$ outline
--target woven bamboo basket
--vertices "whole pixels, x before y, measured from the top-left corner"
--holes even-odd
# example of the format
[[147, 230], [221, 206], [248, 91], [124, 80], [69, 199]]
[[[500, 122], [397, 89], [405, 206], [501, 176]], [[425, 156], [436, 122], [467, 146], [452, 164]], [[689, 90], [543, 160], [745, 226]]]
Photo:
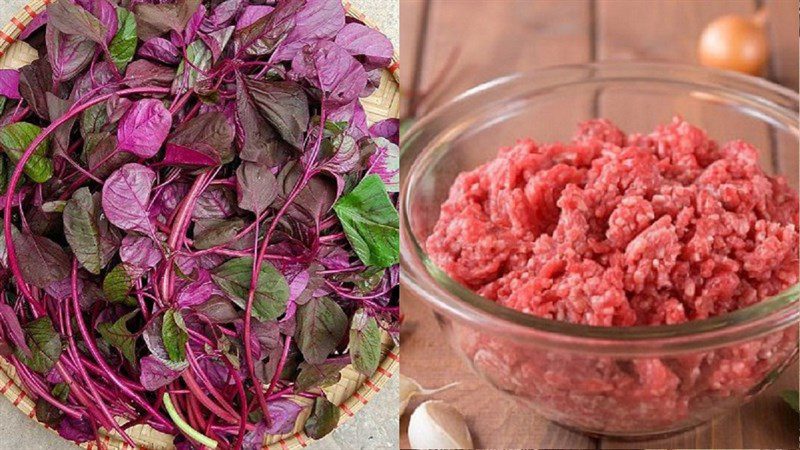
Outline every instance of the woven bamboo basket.
[[[341, 380], [335, 385], [324, 389], [325, 396], [341, 409], [340, 425], [349, 420], [399, 371], [399, 349], [384, 331], [382, 338], [382, 360], [376, 372], [370, 377], [365, 377], [349, 366], [343, 368]], [[0, 68], [19, 68], [38, 58], [36, 50], [16, 39], [34, 17], [42, 13], [53, 0], [31, 0], [12, 17], [0, 19], [4, 24], [0, 31]], [[386, 118], [399, 117], [399, 65], [396, 53], [391, 66], [383, 72], [380, 87], [369, 97], [361, 100], [370, 124]], [[35, 421], [34, 401], [24, 388], [12, 364], [0, 356], [0, 394]], [[264, 444], [264, 450], [292, 450], [304, 448], [314, 441], [303, 433], [303, 427], [310, 413], [310, 408], [306, 408], [300, 416], [292, 433], [266, 436]], [[159, 432], [147, 426], [137, 426], [127, 430], [140, 449], [155, 450], [165, 450], [175, 448], [172, 444], [173, 437]], [[131, 446], [121, 440], [116, 433], [110, 433], [101, 429], [101, 448], [111, 450], [132, 450]], [[342, 0], [348, 15], [362, 21], [369, 26], [376, 28], [365, 16], [347, 1]], [[88, 450], [97, 450], [97, 443], [93, 441], [81, 445]], [[294, 401], [310, 406], [312, 401], [297, 396]]]

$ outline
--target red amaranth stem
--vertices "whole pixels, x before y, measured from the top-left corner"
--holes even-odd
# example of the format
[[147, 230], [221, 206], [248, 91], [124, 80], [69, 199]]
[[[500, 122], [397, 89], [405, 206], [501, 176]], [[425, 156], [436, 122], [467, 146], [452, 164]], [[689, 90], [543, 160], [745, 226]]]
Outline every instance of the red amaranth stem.
[[267, 391], [268, 398], [274, 389], [279, 379], [285, 365], [288, 356], [289, 350], [292, 340], [292, 336], [288, 336], [285, 340], [284, 347], [282, 352], [281, 357], [269, 385]]
[[[227, 422], [235, 425], [239, 422], [235, 416], [236, 414], [220, 392], [216, 389], [198, 365], [196, 358], [191, 348], [187, 346], [187, 359], [193, 372], [188, 375], [192, 380], [183, 379], [187, 381], [187, 385], [193, 393], [200, 392], [202, 396], [198, 394], [198, 399], [221, 418]], [[198, 376], [208, 392], [224, 407], [228, 407], [222, 414], [216, 409], [209, 407], [201, 397], [205, 397], [202, 388], [194, 378], [194, 373]], [[247, 422], [245, 416], [245, 427], [247, 431], [255, 430], [255, 426]], [[232, 376], [239, 377], [238, 373], [231, 371]], [[228, 365], [229, 363], [226, 358], [222, 358]], [[214, 408], [220, 408], [215, 405]]]
[[184, 106], [189, 99], [193, 92], [192, 90], [188, 90], [171, 105], [169, 112], [174, 115], [177, 112]]
[[206, 427], [206, 423], [202, 416], [202, 413], [198, 404], [196, 396], [187, 396], [187, 410], [190, 417], [190, 423], [194, 429], [203, 429]]
[[83, 177], [90, 179], [102, 185], [103, 181], [94, 175], [88, 170], [83, 168], [79, 164], [66, 154], [60, 154], [59, 156], [64, 160], [71, 166], [79, 173], [83, 175]]
[[[70, 387], [70, 395], [75, 397], [81, 403], [92, 413], [90, 416], [99, 416], [102, 414], [97, 409], [97, 408], [90, 400], [86, 392], [76, 382], [60, 362], [55, 365], [57, 370], [61, 376]], [[82, 413], [81, 418], [85, 417], [87, 415]]]
[[142, 407], [164, 426], [170, 429], [174, 429], [171, 423], [167, 419], [151, 406], [150, 402], [146, 401], [119, 379], [114, 370], [108, 364], [105, 360], [97, 347], [96, 343], [87, 326], [80, 310], [80, 304], [76, 295], [73, 299], [74, 309], [79, 312], [75, 316], [79, 330], [90, 353], [97, 361], [108, 377], [117, 387], [136, 403]]
[[[106, 405], [103, 401], [84, 366], [78, 362], [76, 365], [78, 372], [83, 378], [91, 396], [95, 399], [96, 405], [100, 410], [103, 416], [108, 422], [105, 426], [109, 427], [118, 432], [127, 443], [135, 447], [136, 444], [125, 431], [120, 428]], [[76, 301], [79, 299], [77, 283], [78, 277], [78, 265], [77, 258], [73, 258], [71, 278], [71, 294]], [[75, 341], [73, 338], [71, 320], [66, 320], [67, 335], [70, 337], [69, 342], [69, 352], [75, 360], [79, 360], [78, 356], [79, 354]], [[75, 312], [76, 317], [81, 315], [79, 302], [77, 302], [77, 308]], [[68, 305], [66, 308], [68, 313]]]
[[237, 424], [238, 420], [237, 418], [211, 400], [203, 391], [203, 390], [197, 383], [191, 370], [183, 371], [182, 377], [184, 381], [194, 397], [207, 408], [212, 412], [216, 414], [226, 422], [233, 424]]
[[54, 121], [37, 136], [23, 153], [18, 161], [9, 181], [6, 194], [4, 214], [4, 236], [6, 241], [8, 265], [13, 275], [20, 292], [39, 314], [47, 312], [44, 307], [32, 294], [22, 275], [12, 239], [12, 225], [11, 221], [12, 209], [12, 202], [17, 185], [23, 173], [23, 169], [38, 146], [60, 126], [78, 115], [85, 110], [110, 98], [114, 95], [122, 96], [146, 93], [169, 93], [169, 88], [149, 87], [139, 87], [102, 95], [79, 105], [71, 107], [63, 116]]
[[363, 301], [367, 301], [376, 299], [381, 297], [391, 292], [394, 288], [394, 286], [390, 286], [390, 287], [380, 292], [374, 294], [370, 294], [362, 296], [357, 296], [341, 290], [339, 287], [327, 280], [325, 280], [326, 285], [332, 289], [338, 295], [344, 298], [352, 300]]
[[79, 419], [83, 417], [84, 413], [78, 411], [54, 398], [49, 392], [34, 382], [34, 378], [27, 369], [27, 367], [14, 357], [12, 355], [11, 360], [12, 365], [17, 369], [17, 373], [20, 377], [22, 381], [34, 395], [45, 400], [50, 404], [74, 419]]
[[165, 262], [165, 270], [161, 282], [161, 287], [162, 298], [168, 303], [172, 293], [172, 280], [174, 273], [172, 269], [172, 263], [175, 251], [179, 249], [182, 244], [182, 239], [185, 238], [186, 230], [190, 223], [191, 215], [196, 201], [214, 174], [213, 170], [208, 170], [196, 177], [189, 191], [176, 209], [175, 215], [173, 219], [172, 230], [168, 237], [167, 244], [170, 251], [170, 255]]
[[20, 121], [27, 116], [30, 111], [30, 107], [25, 107], [16, 111], [15, 112], [8, 122], [9, 123], [15, 123]]
[[[313, 175], [312, 166], [315, 160], [322, 142], [326, 117], [326, 113], [323, 105], [320, 117], [320, 127], [315, 144], [302, 177], [300, 177], [282, 206], [274, 218], [263, 238], [262, 243], [254, 262], [247, 302], [245, 310], [243, 340], [244, 338], [245, 357], [250, 377], [254, 381], [256, 396], [260, 407], [263, 413], [268, 427], [272, 425], [266, 400], [274, 386], [276, 380], [275, 376], [279, 376], [286, 358], [282, 356], [282, 362], [278, 366], [265, 396], [262, 387], [259, 385], [255, 370], [255, 364], [252, 353], [251, 327], [252, 323], [252, 311], [257, 283], [270, 239], [282, 217]], [[292, 337], [288, 337], [284, 349], [284, 354], [288, 354], [288, 347]]]
[[245, 433], [246, 427], [251, 425], [248, 422], [248, 404], [243, 381], [236, 368], [235, 369], [229, 360], [224, 359], [229, 371], [233, 376], [234, 380], [240, 400], [240, 412], [239, 427], [236, 440], [232, 448], [237, 449], [241, 448]]

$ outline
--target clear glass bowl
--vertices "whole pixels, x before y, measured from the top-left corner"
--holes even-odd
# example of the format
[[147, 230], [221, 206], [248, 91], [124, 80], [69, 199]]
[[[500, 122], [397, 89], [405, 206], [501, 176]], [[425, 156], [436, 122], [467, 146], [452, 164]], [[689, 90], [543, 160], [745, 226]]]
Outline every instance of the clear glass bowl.
[[573, 135], [577, 123], [593, 117], [607, 117], [627, 132], [646, 132], [678, 115], [707, 130], [710, 137], [720, 142], [741, 138], [765, 150], [761, 163], [768, 172], [782, 174], [797, 190], [798, 126], [798, 94], [764, 80], [696, 67], [643, 63], [619, 63], [560, 67], [498, 79], [475, 88], [419, 121], [404, 137], [401, 152], [401, 252], [403, 285], [431, 305], [449, 343], [483, 379], [493, 386], [515, 397], [539, 414], [565, 426], [591, 434], [627, 437], [651, 437], [690, 428], [745, 402], [765, 389], [797, 356], [800, 287], [795, 286], [778, 295], [750, 307], [702, 321], [651, 327], [603, 328], [546, 320], [502, 307], [466, 289], [437, 268], [426, 255], [424, 244], [437, 220], [440, 206], [456, 176], [494, 158], [497, 148], [515, 143], [515, 139], [530, 136], [539, 142], [566, 141]]

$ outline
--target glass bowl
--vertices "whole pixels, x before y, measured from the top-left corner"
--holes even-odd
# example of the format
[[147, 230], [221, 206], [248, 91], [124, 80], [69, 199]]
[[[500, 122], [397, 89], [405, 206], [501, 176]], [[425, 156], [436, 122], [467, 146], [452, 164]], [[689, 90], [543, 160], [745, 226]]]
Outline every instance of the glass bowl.
[[797, 357], [800, 286], [741, 310], [704, 320], [675, 325], [604, 328], [547, 320], [508, 309], [478, 295], [451, 279], [427, 257], [424, 244], [437, 220], [440, 208], [456, 176], [494, 158], [497, 149], [529, 135], [539, 142], [566, 141], [572, 136], [578, 122], [595, 117], [609, 118], [626, 132], [646, 132], [679, 114], [720, 142], [741, 138], [764, 150], [760, 163], [767, 172], [781, 174], [797, 190], [798, 126], [798, 94], [764, 80], [705, 68], [651, 63], [616, 63], [558, 67], [494, 80], [471, 90], [417, 122], [403, 138], [401, 153], [401, 257], [403, 285], [430, 305], [451, 346], [488, 384], [515, 397], [535, 412], [562, 425], [588, 434], [635, 438], [662, 435], [690, 428], [745, 402], [764, 390]]

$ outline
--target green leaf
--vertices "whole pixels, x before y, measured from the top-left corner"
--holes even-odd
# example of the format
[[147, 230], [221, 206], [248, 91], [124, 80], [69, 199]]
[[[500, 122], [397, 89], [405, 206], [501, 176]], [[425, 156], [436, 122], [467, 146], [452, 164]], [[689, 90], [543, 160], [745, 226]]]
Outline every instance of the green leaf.
[[137, 336], [130, 332], [127, 327], [127, 322], [137, 315], [139, 311], [133, 311], [119, 318], [113, 325], [108, 322], [98, 324], [98, 331], [106, 342], [118, 349], [131, 364], [135, 365], [137, 360], [136, 355], [136, 344]]
[[239, 217], [234, 219], [199, 219], [195, 222], [194, 235], [194, 247], [199, 250], [208, 249], [231, 241], [245, 226], [244, 221]]
[[85, 139], [84, 154], [87, 165], [95, 175], [101, 178], [106, 178], [113, 172], [127, 163], [135, 161], [138, 157], [128, 152], [118, 150], [117, 145], [118, 144], [116, 134], [110, 134], [106, 132], [88, 134]]
[[381, 336], [380, 329], [375, 318], [368, 315], [365, 310], [362, 308], [357, 310], [352, 319], [350, 334], [350, 351], [351, 359], [356, 370], [367, 376], [372, 375], [377, 369], [380, 362], [381, 352]]
[[[72, 117], [57, 127], [50, 135], [48, 139], [50, 143], [51, 151], [55, 154], [67, 155], [70, 144], [70, 135], [74, 125], [76, 118]], [[64, 100], [49, 91], [45, 93], [49, 116], [51, 121], [55, 121], [63, 117], [74, 103], [72, 100]], [[92, 59], [91, 54], [87, 61]]]
[[[262, 265], [255, 292], [252, 312], [252, 316], [261, 322], [275, 319], [284, 313], [286, 309], [286, 304], [289, 298], [289, 288], [285, 278], [273, 265], [265, 261]], [[214, 282], [240, 307], [245, 308], [252, 278], [253, 257], [242, 257], [229, 260], [214, 270], [211, 275]]]
[[384, 184], [378, 175], [370, 175], [361, 180], [354, 190], [338, 200], [333, 207], [343, 227], [347, 237], [361, 261], [367, 266], [384, 267], [389, 267], [399, 262], [399, 220], [397, 211], [390, 200]]
[[68, 384], [64, 383], [57, 383], [53, 388], [51, 392], [54, 397], [62, 402], [67, 400], [68, 396], [70, 392], [70, 388]]
[[195, 86], [202, 75], [201, 71], [205, 72], [211, 67], [212, 57], [212, 52], [202, 41], [198, 39], [189, 44], [186, 48], [186, 59], [182, 60], [178, 67], [175, 80], [173, 84], [173, 92], [182, 93]]
[[133, 58], [135, 52], [138, 39], [137, 32], [137, 26], [134, 14], [126, 9], [121, 7], [116, 7], [119, 26], [117, 33], [109, 44], [109, 53], [114, 63], [121, 72]]
[[179, 312], [171, 309], [165, 312], [162, 327], [162, 340], [170, 360], [174, 362], [180, 362], [186, 360], [185, 346], [188, 340], [188, 335], [186, 331], [186, 327], [182, 317]]
[[[40, 397], [36, 401], [35, 408], [37, 420], [52, 427], [58, 424], [64, 413], [59, 409]], [[51, 392], [54, 398], [62, 402], [66, 402], [70, 391], [69, 385], [65, 383], [58, 383], [53, 388]]]
[[339, 409], [323, 396], [315, 400], [313, 412], [306, 422], [304, 429], [307, 435], [313, 439], [320, 439], [331, 432], [337, 426], [339, 419]]
[[330, 133], [326, 133], [326, 135], [338, 135], [343, 133], [347, 130], [349, 126], [349, 122], [345, 121], [325, 121], [325, 131]]
[[86, 186], [75, 191], [75, 192], [64, 208], [63, 215], [64, 231], [66, 239], [78, 260], [85, 269], [94, 274], [99, 274], [114, 256], [119, 246], [119, 235], [110, 225], [101, 208], [101, 196], [99, 192], [93, 195]]
[[797, 390], [786, 390], [781, 393], [781, 395], [785, 402], [791, 406], [793, 410], [800, 413], [800, 392]]
[[368, 294], [375, 290], [380, 284], [383, 279], [386, 272], [385, 268], [368, 267], [367, 269], [362, 272], [349, 275], [343, 278], [345, 281], [353, 283], [357, 290], [363, 294]]
[[300, 371], [295, 382], [295, 392], [303, 392], [313, 388], [330, 386], [337, 383], [341, 377], [341, 371], [348, 363], [341, 361], [334, 362], [325, 362], [321, 364], [311, 364], [307, 362], [302, 362], [299, 366]]
[[62, 344], [58, 335], [53, 327], [52, 320], [48, 317], [41, 317], [22, 326], [26, 337], [26, 342], [31, 351], [31, 356], [27, 356], [19, 349], [15, 350], [15, 354], [18, 359], [32, 370], [39, 373], [44, 374], [50, 371], [58, 360], [62, 351]]
[[[105, 103], [101, 103], [90, 107], [81, 114], [80, 123], [80, 130], [85, 139], [88, 140], [90, 135], [102, 132], [103, 127], [107, 124], [108, 120], [107, 108]], [[92, 142], [92, 149], [96, 143], [97, 142]]]
[[109, 302], [116, 303], [123, 303], [129, 305], [137, 305], [136, 300], [128, 295], [132, 285], [132, 279], [122, 264], [119, 264], [106, 274], [103, 282], [102, 289]]
[[348, 320], [347, 316], [336, 302], [326, 297], [311, 298], [306, 304], [297, 307], [297, 328], [295, 333], [298, 346], [306, 361], [312, 364], [321, 364], [335, 349], [347, 332]]
[[[41, 133], [42, 129], [35, 125], [25, 122], [19, 122], [6, 125], [0, 130], [0, 145], [15, 165], [18, 162], [25, 151], [37, 136]], [[46, 139], [36, 147], [36, 149], [29, 159], [24, 168], [24, 173], [33, 181], [39, 183], [44, 183], [52, 177], [53, 173], [53, 166], [52, 162], [48, 157], [48, 140]]]

